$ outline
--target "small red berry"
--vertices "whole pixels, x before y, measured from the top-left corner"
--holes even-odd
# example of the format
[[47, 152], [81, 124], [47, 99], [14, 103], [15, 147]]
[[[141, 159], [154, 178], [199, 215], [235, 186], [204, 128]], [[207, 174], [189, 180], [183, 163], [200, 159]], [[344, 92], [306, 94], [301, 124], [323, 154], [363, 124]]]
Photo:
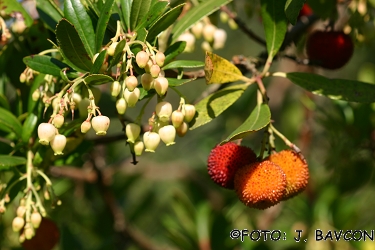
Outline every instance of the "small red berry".
[[306, 3], [305, 3], [300, 11], [298, 17], [297, 16], [298, 21], [302, 16], [309, 16], [313, 14], [313, 11], [310, 6]]
[[56, 244], [58, 243], [59, 239], [59, 230], [55, 223], [51, 220], [43, 217], [39, 226], [35, 231], [35, 235], [30, 239], [26, 239], [22, 244], [23, 248], [27, 250], [49, 250], [53, 249]]
[[312, 34], [309, 37], [306, 44], [307, 54], [311, 63], [319, 65], [324, 68], [329, 69], [337, 69], [342, 67], [349, 61], [352, 56], [354, 49], [354, 45], [352, 40], [350, 36], [341, 31], [317, 31]]
[[225, 188], [232, 189], [234, 188], [234, 176], [236, 171], [240, 168], [256, 161], [256, 156], [254, 152], [249, 148], [244, 146], [240, 146], [232, 142], [230, 142], [220, 146], [216, 146], [210, 153], [208, 160], [208, 173], [213, 181], [219, 185]]

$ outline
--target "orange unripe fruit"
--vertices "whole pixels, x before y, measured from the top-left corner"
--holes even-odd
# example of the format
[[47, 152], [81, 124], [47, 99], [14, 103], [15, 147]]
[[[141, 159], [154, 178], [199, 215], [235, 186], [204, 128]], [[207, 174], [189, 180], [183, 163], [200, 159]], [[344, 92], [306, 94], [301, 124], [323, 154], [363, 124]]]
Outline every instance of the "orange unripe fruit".
[[221, 146], [219, 145], [214, 148], [210, 153], [208, 160], [208, 173], [211, 179], [217, 184], [225, 188], [232, 189], [234, 188], [234, 176], [236, 171], [242, 167], [256, 161], [256, 156], [254, 152], [249, 148], [244, 146], [240, 146], [232, 142], [230, 142]]
[[266, 209], [280, 202], [285, 194], [286, 183], [286, 175], [279, 166], [272, 162], [265, 160], [266, 161], [252, 163], [241, 168], [236, 172], [234, 180], [234, 187], [238, 197], [246, 206], [261, 209]]
[[284, 195], [283, 200], [288, 199], [302, 192], [306, 187], [308, 183], [309, 175], [308, 165], [306, 161], [302, 156], [295, 152], [291, 150], [284, 150], [277, 153], [270, 155], [267, 160], [271, 161], [280, 166], [283, 171], [286, 175], [287, 186], [286, 187], [286, 192]]

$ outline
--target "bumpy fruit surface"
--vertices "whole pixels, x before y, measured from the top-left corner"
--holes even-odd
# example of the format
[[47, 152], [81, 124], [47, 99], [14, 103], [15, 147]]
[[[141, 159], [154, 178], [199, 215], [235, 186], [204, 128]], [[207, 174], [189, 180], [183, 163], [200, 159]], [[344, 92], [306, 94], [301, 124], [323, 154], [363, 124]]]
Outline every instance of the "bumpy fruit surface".
[[287, 186], [286, 187], [286, 192], [283, 199], [288, 199], [302, 192], [306, 187], [308, 183], [309, 175], [308, 165], [304, 158], [297, 153], [291, 150], [284, 150], [275, 154], [271, 154], [267, 159], [271, 161], [280, 166], [283, 171], [286, 175]]
[[46, 218], [42, 218], [42, 220], [39, 226], [35, 231], [35, 236], [28, 240], [26, 239], [22, 244], [23, 248], [27, 250], [51, 250], [55, 247], [59, 240], [59, 230], [55, 223], [51, 220]]
[[286, 182], [286, 178], [285, 174], [279, 166], [272, 162], [267, 160], [265, 161], [252, 163], [241, 168], [235, 173], [234, 184], [237, 195], [241, 202], [242, 202], [247, 206], [259, 209], [265, 209], [279, 203], [285, 194]]
[[225, 188], [232, 189], [234, 188], [234, 176], [236, 171], [242, 167], [256, 161], [256, 156], [254, 152], [249, 148], [244, 146], [240, 146], [232, 142], [230, 142], [220, 146], [216, 146], [210, 153], [208, 160], [208, 173], [212, 180], [219, 185]]
[[329, 69], [337, 69], [342, 67], [349, 61], [352, 56], [354, 49], [354, 45], [352, 40], [350, 36], [340, 31], [316, 31], [308, 37], [306, 48], [309, 59], [312, 64], [316, 64], [324, 68]]
[[41, 123], [38, 127], [38, 131], [39, 143], [43, 145], [49, 145], [50, 141], [52, 141], [55, 136], [56, 132], [56, 129], [52, 124], [48, 123]]

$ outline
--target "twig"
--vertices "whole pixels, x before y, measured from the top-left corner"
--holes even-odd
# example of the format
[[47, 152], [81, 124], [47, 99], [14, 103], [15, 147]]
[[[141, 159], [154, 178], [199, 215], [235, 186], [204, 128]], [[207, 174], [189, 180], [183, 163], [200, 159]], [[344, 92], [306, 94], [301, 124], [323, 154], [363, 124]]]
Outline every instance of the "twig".
[[246, 26], [246, 24], [231, 11], [229, 9], [227, 6], [223, 6], [222, 5], [221, 10], [228, 14], [229, 17], [234, 20], [240, 29], [247, 35], [252, 39], [258, 43], [263, 46], [266, 46], [266, 42]]

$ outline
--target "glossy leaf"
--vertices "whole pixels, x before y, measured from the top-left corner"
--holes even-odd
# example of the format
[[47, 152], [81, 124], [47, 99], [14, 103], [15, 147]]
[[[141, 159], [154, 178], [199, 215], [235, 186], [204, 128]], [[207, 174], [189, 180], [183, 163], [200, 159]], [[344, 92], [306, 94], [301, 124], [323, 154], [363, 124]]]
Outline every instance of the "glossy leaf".
[[26, 158], [22, 157], [6, 155], [0, 155], [0, 170], [7, 170], [11, 168], [12, 167], [20, 165], [25, 165], [27, 161]]
[[302, 7], [306, 1], [307, 0], [287, 0], [285, 6], [285, 13], [287, 18], [291, 24], [295, 25], [299, 14]]
[[206, 64], [205, 63], [200, 61], [186, 60], [175, 60], [177, 61], [172, 61], [172, 62], [162, 67], [163, 70], [179, 68], [193, 68], [202, 67]]
[[151, 6], [150, 11], [148, 11], [138, 23], [135, 29], [135, 31], [136, 31], [142, 28], [147, 28], [153, 24], [163, 13], [166, 9], [169, 4], [167, 1], [159, 1], [157, 2]]
[[178, 37], [182, 34], [188, 29], [204, 17], [209, 15], [217, 10], [222, 6], [232, 1], [233, 0], [204, 0], [206, 1], [201, 1], [200, 4], [194, 7], [187, 12], [177, 23], [172, 30], [172, 42], [176, 41]]
[[29, 140], [32, 136], [34, 132], [37, 125], [38, 119], [37, 115], [36, 115], [33, 113], [29, 113], [26, 119], [23, 124], [22, 135], [22, 141], [26, 144], [28, 144]]
[[271, 119], [271, 113], [268, 105], [264, 104], [260, 104], [262, 105], [257, 105], [250, 115], [245, 121], [243, 124], [242, 124], [234, 131], [224, 140], [220, 143], [221, 145], [227, 142], [243, 138], [254, 132], [261, 130], [269, 124]]
[[0, 130], [7, 132], [13, 132], [19, 137], [21, 137], [22, 131], [22, 126], [18, 119], [10, 112], [7, 110], [3, 108], [0, 108]]
[[95, 61], [93, 67], [92, 67], [90, 72], [91, 74], [95, 74], [99, 73], [99, 72], [102, 67], [104, 61], [107, 54], [107, 52], [108, 51], [104, 50], [100, 52]]
[[32, 69], [41, 73], [48, 74], [55, 76], [60, 76], [60, 70], [64, 68], [69, 67], [68, 65], [52, 57], [44, 55], [34, 55], [30, 56], [24, 57], [23, 61], [26, 65]]
[[103, 8], [100, 13], [98, 22], [96, 28], [96, 37], [95, 41], [96, 45], [96, 51], [100, 51], [100, 49], [102, 45], [105, 33], [109, 20], [111, 16], [112, 7], [114, 3], [114, 0], [106, 0]]
[[167, 78], [168, 82], [168, 85], [171, 87], [175, 87], [180, 86], [189, 82], [196, 80], [196, 78], [182, 79], [171, 78]]
[[311, 92], [315, 94], [320, 95], [326, 96], [332, 99], [336, 99], [348, 101], [352, 102], [369, 103], [375, 102], [375, 85], [367, 83], [352, 80], [340, 79], [330, 79], [320, 75], [308, 73], [296, 72], [291, 73], [281, 73], [280, 76], [285, 76], [294, 83]]
[[21, 14], [24, 19], [26, 26], [29, 27], [32, 25], [33, 21], [31, 17], [26, 11], [23, 7], [18, 1], [12, 0], [1, 0], [0, 3], [0, 8], [3, 13], [4, 11], [4, 14], [9, 14], [9, 15], [15, 12], [17, 12], [21, 13]]
[[75, 70], [83, 72], [90, 71], [93, 65], [91, 59], [84, 46], [76, 30], [72, 24], [66, 19], [62, 19], [58, 24], [56, 28], [56, 34], [57, 40], [61, 50], [63, 57], [69, 61], [73, 65], [71, 65]]
[[237, 100], [238, 100], [243, 93], [247, 86], [246, 84], [239, 84], [222, 89], [210, 95], [198, 102], [195, 106], [197, 113], [195, 117], [190, 124], [190, 130], [195, 129], [209, 122], [218, 116], [228, 108]]
[[121, 14], [125, 27], [125, 31], [126, 30], [130, 29], [130, 20], [131, 4], [132, 2], [128, 0], [119, 0], [120, 4], [119, 8], [121, 12], [122, 16]]
[[96, 51], [95, 44], [95, 35], [91, 19], [90, 18], [80, 0], [64, 0], [64, 15], [67, 20], [72, 23], [77, 31], [80, 38], [86, 50], [91, 58], [92, 58]]
[[233, 64], [227, 60], [215, 54], [210, 52], [206, 52], [205, 65], [204, 69], [205, 73], [206, 82], [207, 84], [218, 83], [223, 83], [234, 82], [243, 79], [243, 76], [240, 70]]
[[157, 35], [158, 35], [163, 31], [176, 22], [177, 19], [180, 15], [182, 11], [184, 4], [180, 4], [173, 8], [168, 11], [161, 17], [150, 27], [147, 38], [147, 41], [153, 41]]
[[59, 21], [59, 20], [63, 18], [63, 13], [53, 0], [38, 0], [37, 2], [36, 0], [36, 5], [39, 16], [39, 18], [43, 20], [45, 24], [47, 24], [48, 28], [54, 32], [55, 32], [56, 26]]
[[180, 41], [176, 42], [168, 47], [164, 53], [165, 55], [165, 59], [164, 64], [166, 64], [173, 60], [174, 58], [183, 52], [186, 46], [186, 42], [184, 41]]
[[100, 74], [93, 74], [88, 76], [87, 76], [84, 80], [87, 85], [101, 85], [107, 83], [113, 82], [114, 81], [112, 77], [106, 75]]
[[284, 40], [285, 35], [287, 30], [287, 21], [284, 10], [285, 6], [286, 0], [261, 0], [261, 14], [265, 32], [266, 43], [267, 45], [267, 50], [269, 54], [269, 57], [273, 58], [276, 54], [280, 48]]
[[133, 0], [132, 3], [130, 15], [130, 29], [131, 31], [135, 31], [138, 24], [140, 23], [144, 16], [146, 16], [150, 9], [151, 4], [151, 0]]
[[139, 100], [146, 99], [144, 98], [149, 98], [156, 94], [156, 91], [154, 89], [150, 89], [149, 91], [144, 90], [143, 87], [139, 87], [140, 93], [140, 95]]

